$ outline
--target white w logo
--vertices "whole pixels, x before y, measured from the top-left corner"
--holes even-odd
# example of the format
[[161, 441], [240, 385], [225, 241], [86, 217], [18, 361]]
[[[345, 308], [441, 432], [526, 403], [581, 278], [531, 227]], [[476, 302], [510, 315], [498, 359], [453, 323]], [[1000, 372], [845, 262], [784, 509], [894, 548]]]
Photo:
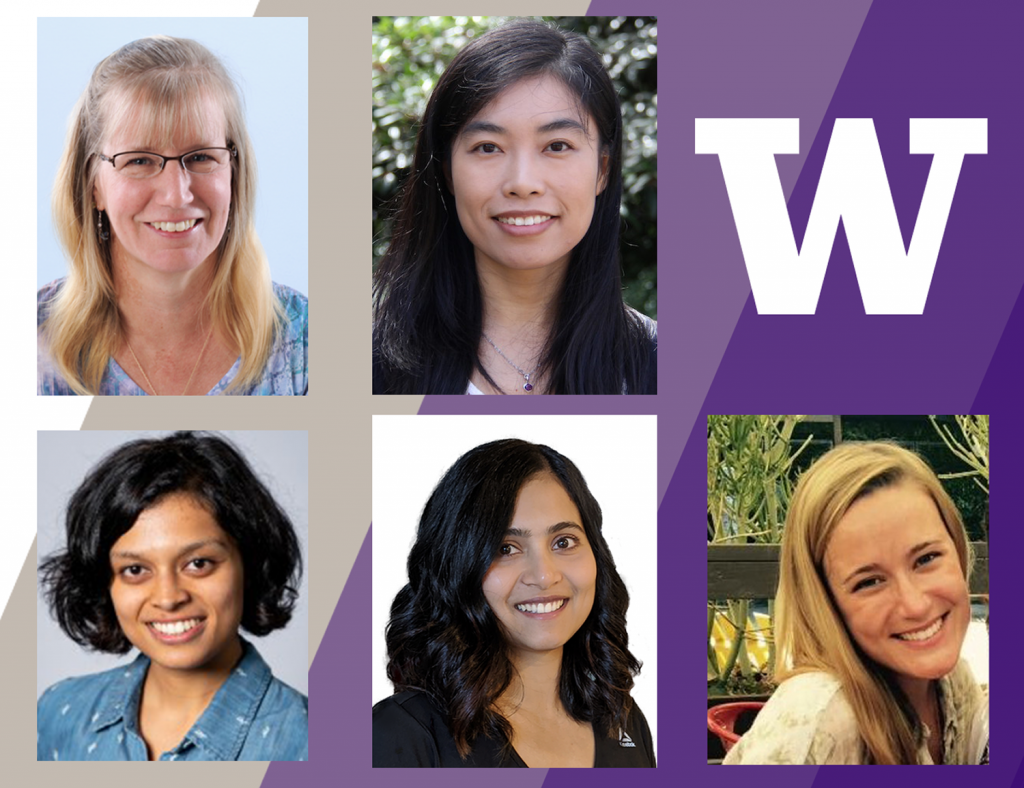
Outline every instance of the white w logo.
[[964, 155], [987, 153], [987, 118], [944, 119], [909, 119], [909, 153], [934, 155], [909, 250], [905, 250], [872, 119], [836, 119], [807, 226], [802, 249], [798, 253], [773, 155], [799, 153], [799, 119], [716, 119], [698, 118], [695, 122], [695, 153], [719, 156], [757, 311], [761, 314], [814, 314], [840, 217], [844, 224], [866, 313], [871, 314], [919, 314], [923, 313]]

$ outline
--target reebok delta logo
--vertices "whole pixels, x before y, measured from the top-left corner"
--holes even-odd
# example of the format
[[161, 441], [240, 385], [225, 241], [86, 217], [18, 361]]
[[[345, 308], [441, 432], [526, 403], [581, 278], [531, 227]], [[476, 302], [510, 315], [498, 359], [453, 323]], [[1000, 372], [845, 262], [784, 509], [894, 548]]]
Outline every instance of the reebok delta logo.
[[987, 154], [987, 118], [911, 118], [909, 122], [909, 154], [934, 154], [909, 248], [905, 249], [872, 118], [836, 118], [801, 248], [798, 252], [774, 156], [799, 153], [799, 118], [695, 119], [695, 153], [719, 156], [757, 311], [761, 314], [814, 314], [840, 218], [844, 225], [865, 310], [869, 314], [922, 314], [965, 154]]
[[629, 747], [631, 748], [636, 746], [632, 739], [627, 733], [620, 728], [619, 747]]

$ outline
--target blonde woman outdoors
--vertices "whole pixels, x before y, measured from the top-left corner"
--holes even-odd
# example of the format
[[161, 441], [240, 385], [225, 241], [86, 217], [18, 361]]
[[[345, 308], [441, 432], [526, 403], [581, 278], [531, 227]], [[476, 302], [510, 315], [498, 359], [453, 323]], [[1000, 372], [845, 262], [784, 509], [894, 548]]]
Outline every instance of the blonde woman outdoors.
[[725, 764], [975, 764], [988, 762], [988, 702], [960, 653], [971, 617], [968, 582], [972, 560], [960, 513], [931, 469], [916, 454], [889, 443], [852, 443], [833, 448], [800, 478], [787, 519], [782, 545], [779, 590], [776, 598], [776, 677], [781, 683], [750, 729], [724, 759]]
[[256, 233], [254, 219], [256, 183], [255, 161], [238, 90], [222, 63], [204, 46], [193, 40], [159, 35], [132, 41], [100, 62], [74, 110], [53, 193], [54, 222], [69, 265], [68, 275], [39, 289], [37, 316], [39, 336], [38, 394], [174, 395], [197, 394], [300, 395], [307, 393], [308, 306], [306, 296], [271, 281], [268, 263]]

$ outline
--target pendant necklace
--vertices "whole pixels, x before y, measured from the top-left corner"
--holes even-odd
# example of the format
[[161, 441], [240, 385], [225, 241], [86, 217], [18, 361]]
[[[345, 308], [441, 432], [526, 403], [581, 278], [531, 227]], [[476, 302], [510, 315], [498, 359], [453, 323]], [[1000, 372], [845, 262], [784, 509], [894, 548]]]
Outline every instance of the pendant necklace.
[[486, 333], [482, 332], [484, 337], [499, 355], [523, 377], [524, 381], [523, 389], [527, 392], [532, 392], [534, 387], [530, 382], [530, 378], [536, 371], [536, 367], [528, 373], [520, 367], [502, 351]]

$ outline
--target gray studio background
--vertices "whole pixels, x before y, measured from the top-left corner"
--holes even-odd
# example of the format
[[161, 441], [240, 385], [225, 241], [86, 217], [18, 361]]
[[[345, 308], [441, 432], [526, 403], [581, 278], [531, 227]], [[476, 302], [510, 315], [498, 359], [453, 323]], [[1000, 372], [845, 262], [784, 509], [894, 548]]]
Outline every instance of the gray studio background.
[[[242, 632], [257, 647], [276, 677], [303, 693], [308, 695], [308, 433], [304, 431], [226, 431], [218, 433], [235, 445], [292, 520], [300, 542], [305, 568], [298, 601], [292, 620], [287, 627], [261, 639]], [[71, 495], [91, 468], [112, 450], [131, 440], [167, 435], [169, 431], [40, 431], [38, 435], [37, 565], [43, 557], [64, 546], [64, 510]], [[139, 653], [135, 650], [123, 656], [87, 652], [68, 638], [51, 617], [37, 586], [37, 697], [50, 685], [61, 679], [105, 670], [132, 661]]]

